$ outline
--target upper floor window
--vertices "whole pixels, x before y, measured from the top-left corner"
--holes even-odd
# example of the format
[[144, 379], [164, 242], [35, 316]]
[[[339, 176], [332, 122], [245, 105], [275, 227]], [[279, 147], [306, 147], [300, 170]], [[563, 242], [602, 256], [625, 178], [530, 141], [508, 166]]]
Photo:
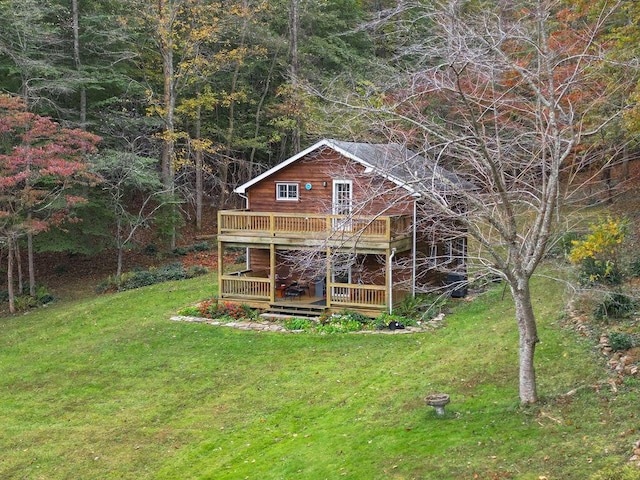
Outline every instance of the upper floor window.
[[276, 183], [276, 200], [298, 200], [299, 196], [298, 183]]

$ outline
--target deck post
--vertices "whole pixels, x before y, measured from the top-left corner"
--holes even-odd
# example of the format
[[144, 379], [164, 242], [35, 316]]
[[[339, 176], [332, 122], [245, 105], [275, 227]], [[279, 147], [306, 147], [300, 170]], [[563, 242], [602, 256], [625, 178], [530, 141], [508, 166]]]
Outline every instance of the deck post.
[[221, 298], [223, 294], [223, 278], [222, 280], [224, 269], [223, 263], [224, 255], [224, 243], [218, 240], [218, 294], [218, 298]]
[[275, 245], [273, 242], [270, 246], [270, 290], [269, 295], [271, 303], [275, 303], [275, 299], [276, 273], [276, 252]]
[[331, 308], [331, 299], [332, 287], [329, 286], [332, 281], [331, 276], [331, 265], [332, 261], [331, 256], [331, 249], [328, 245], [326, 251], [326, 276], [325, 280], [326, 300], [326, 304], [327, 308]]

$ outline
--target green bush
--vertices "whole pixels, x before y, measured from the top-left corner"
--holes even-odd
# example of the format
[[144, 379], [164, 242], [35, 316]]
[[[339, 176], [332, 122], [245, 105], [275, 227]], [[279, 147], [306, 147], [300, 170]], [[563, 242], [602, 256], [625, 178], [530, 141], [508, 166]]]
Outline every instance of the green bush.
[[628, 333], [622, 332], [611, 332], [608, 334], [609, 344], [613, 352], [615, 352], [628, 350], [632, 348], [636, 345], [636, 341], [634, 336]]
[[[14, 296], [14, 306], [17, 311], [23, 311], [41, 306], [56, 300], [48, 291], [45, 287], [41, 286], [36, 288], [36, 295], [32, 296], [28, 294], [18, 295]], [[1, 292], [0, 301], [4, 302], [8, 302], [9, 299], [8, 292]]]
[[283, 323], [284, 327], [288, 330], [302, 330], [307, 331], [312, 329], [316, 323], [311, 320], [303, 318], [287, 318]]
[[611, 285], [618, 285], [622, 283], [624, 276], [622, 271], [616, 262], [599, 260], [590, 257], [584, 259], [580, 264], [579, 280], [581, 284], [586, 285], [597, 283], [603, 283]]
[[204, 275], [208, 273], [208, 269], [206, 267], [198, 265], [192, 265], [194, 266], [190, 266], [187, 270], [187, 278], [193, 278], [199, 276]]
[[564, 257], [569, 254], [574, 245], [574, 242], [580, 239], [581, 236], [576, 232], [569, 231], [563, 234], [556, 238], [551, 244], [552, 246], [548, 252], [548, 256], [556, 258], [559, 257]]
[[430, 293], [432, 294], [418, 294], [414, 296], [407, 295], [394, 310], [394, 314], [398, 315], [408, 322], [415, 324], [415, 320], [409, 319], [422, 319], [424, 320], [432, 318], [439, 314], [447, 304], [448, 296]]
[[150, 285], [157, 283], [157, 279], [155, 273], [147, 270], [143, 270], [141, 271], [136, 271], [128, 272], [122, 275], [119, 282], [115, 281], [116, 290], [128, 290]]
[[602, 301], [595, 308], [593, 312], [593, 317], [597, 320], [603, 320], [627, 318], [634, 312], [637, 306], [636, 302], [630, 296], [619, 293], [608, 293]]
[[145, 246], [143, 251], [145, 255], [150, 256], [156, 256], [158, 254], [158, 250], [157, 246], [153, 243], [150, 243]]
[[198, 252], [209, 251], [211, 250], [211, 246], [208, 242], [204, 242], [198, 243], [191, 246], [190, 249], [191, 251]]
[[159, 268], [155, 271], [156, 279], [156, 283], [164, 281], [178, 280], [182, 280], [187, 278], [187, 272], [184, 267], [182, 263], [178, 262], [165, 265]]
[[136, 269], [121, 275], [119, 279], [115, 276], [110, 276], [96, 287], [97, 293], [103, 293], [111, 291], [121, 291], [128, 290], [172, 280], [181, 280], [194, 277], [209, 272], [205, 267], [198, 266], [194, 266], [186, 270], [181, 262], [175, 262], [155, 269], [153, 268], [148, 270]]
[[384, 312], [374, 319], [374, 323], [377, 329], [383, 329], [387, 328], [390, 323], [394, 321], [405, 326], [415, 326], [419, 324], [416, 319], [403, 316], [396, 313], [391, 314]]
[[180, 309], [177, 313], [182, 316], [199, 317], [200, 315], [200, 308], [197, 306], [188, 306]]
[[634, 277], [640, 277], [640, 257], [639, 257], [632, 259], [629, 265], [628, 270], [630, 275]]

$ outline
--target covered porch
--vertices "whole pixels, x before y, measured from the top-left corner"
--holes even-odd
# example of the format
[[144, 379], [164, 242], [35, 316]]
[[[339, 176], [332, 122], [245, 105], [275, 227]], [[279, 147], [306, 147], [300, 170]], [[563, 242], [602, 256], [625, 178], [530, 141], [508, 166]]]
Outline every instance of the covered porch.
[[[407, 292], [394, 288], [393, 259], [394, 251], [389, 249], [383, 252], [350, 254], [329, 248], [322, 252], [316, 250], [283, 248], [273, 244], [266, 248], [262, 245], [245, 245], [247, 257], [245, 267], [237, 271], [227, 271], [223, 262], [225, 246], [237, 246], [221, 243], [219, 245], [219, 298], [224, 301], [244, 303], [256, 308], [268, 309], [274, 307], [291, 310], [293, 306], [308, 305], [310, 309], [321, 309], [333, 311], [348, 309], [372, 316], [388, 311], [402, 299]], [[306, 258], [304, 265], [294, 261], [296, 254]], [[357, 259], [361, 263], [356, 267], [344, 259]]]

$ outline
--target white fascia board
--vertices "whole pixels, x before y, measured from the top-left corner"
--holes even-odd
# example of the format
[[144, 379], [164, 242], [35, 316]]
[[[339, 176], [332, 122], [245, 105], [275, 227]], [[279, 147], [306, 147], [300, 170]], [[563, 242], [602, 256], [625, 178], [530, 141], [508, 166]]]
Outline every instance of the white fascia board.
[[246, 189], [284, 168], [310, 153], [323, 147], [328, 147], [348, 158], [362, 165], [367, 169], [387, 179], [410, 192], [412, 196], [417, 197], [422, 196], [406, 183], [387, 173], [380, 171], [377, 167], [341, 148], [336, 145], [328, 139], [324, 139], [275, 166], [267, 170], [258, 176], [235, 189], [234, 192], [238, 194], [246, 194]]
[[421, 196], [418, 192], [405, 182], [381, 170], [363, 159], [352, 154], [340, 148], [329, 140], [327, 140], [328, 147], [329, 146], [344, 156], [363, 165], [367, 171], [364, 173], [368, 173], [372, 172], [390, 181], [400, 187], [409, 191], [412, 196], [417, 197]]
[[302, 151], [286, 160], [271, 168], [244, 184], [234, 189], [234, 192], [240, 194], [245, 194], [246, 189], [293, 163], [299, 159], [320, 148], [323, 146], [328, 146], [335, 149], [335, 146], [331, 145], [326, 139], [324, 139]]

